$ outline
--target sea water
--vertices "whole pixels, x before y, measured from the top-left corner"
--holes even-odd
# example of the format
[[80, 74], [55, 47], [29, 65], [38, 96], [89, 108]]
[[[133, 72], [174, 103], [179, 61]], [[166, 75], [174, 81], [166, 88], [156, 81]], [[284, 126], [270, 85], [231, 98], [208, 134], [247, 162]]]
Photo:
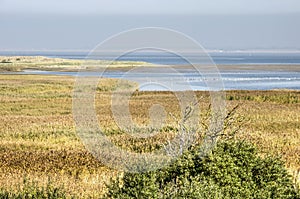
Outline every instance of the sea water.
[[[221, 79], [222, 85], [218, 88], [226, 90], [260, 90], [283, 89], [291, 89], [300, 90], [300, 70], [293, 71], [285, 70], [286, 65], [300, 65], [300, 53], [214, 53], [209, 54], [216, 65], [225, 65], [236, 66], [251, 65], [253, 70], [239, 69], [239, 66], [229, 70], [220, 70], [218, 75]], [[43, 71], [26, 70], [19, 73], [26, 74], [64, 75], [75, 76], [100, 76], [114, 78], [122, 78], [132, 80], [137, 82], [141, 85], [140, 90], [185, 90], [189, 89], [196, 90], [212, 90], [207, 84], [206, 74], [202, 74], [194, 70], [186, 69], [179, 69], [161, 72], [163, 70], [157, 67], [153, 70], [141, 72], [130, 71], [130, 74], [123, 71], [107, 71], [102, 74], [94, 72], [87, 72], [83, 73], [71, 72]], [[188, 64], [187, 61], [176, 55], [168, 53], [151, 53], [140, 53], [128, 54], [119, 58], [118, 60], [125, 61], [143, 61], [155, 64], [170, 65], [183, 65]], [[19, 55], [56, 57], [72, 59], [85, 59], [87, 55], [85, 52], [17, 52], [0, 52], [0, 55]], [[281, 70], [267, 70], [267, 67], [263, 70], [255, 70], [255, 65], [268, 65], [268, 64], [281, 66]], [[100, 59], [110, 60], [114, 58], [108, 54]], [[191, 58], [198, 55], [190, 55]]]

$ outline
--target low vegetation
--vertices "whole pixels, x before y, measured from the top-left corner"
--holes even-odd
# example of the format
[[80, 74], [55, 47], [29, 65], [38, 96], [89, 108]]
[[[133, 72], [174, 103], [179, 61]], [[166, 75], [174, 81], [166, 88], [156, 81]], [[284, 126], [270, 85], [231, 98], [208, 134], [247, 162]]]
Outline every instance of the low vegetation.
[[21, 185], [18, 189], [14, 190], [1, 190], [0, 188], [0, 198], [7, 199], [22, 199], [26, 198], [47, 199], [63, 199], [67, 198], [63, 188], [59, 187], [55, 187], [49, 180], [48, 184], [44, 187], [37, 186], [35, 182], [28, 182], [25, 178], [23, 182]]
[[[122, 189], [107, 187], [106, 185], [123, 175], [125, 184], [127, 179], [140, 178], [130, 174], [123, 174], [118, 171], [108, 168], [89, 154], [76, 134], [72, 114], [72, 96], [74, 81], [73, 77], [27, 75], [0, 75], [0, 195], [18, 196], [22, 198], [28, 189], [43, 195], [47, 192], [54, 192], [68, 198], [73, 197], [80, 198], [87, 197], [98, 198], [107, 192], [112, 197]], [[149, 189], [144, 192], [156, 190], [160, 182], [166, 182], [158, 194], [170, 194], [169, 197], [178, 196], [186, 197], [192, 192], [206, 194], [210, 193], [226, 197], [231, 193], [238, 193], [242, 196], [255, 196], [251, 191], [256, 187], [261, 195], [266, 197], [273, 193], [292, 197], [300, 179], [300, 114], [300, 91], [228, 91], [227, 96], [227, 105], [228, 111], [240, 104], [233, 119], [228, 124], [232, 131], [240, 130], [233, 140], [229, 140], [219, 143], [212, 155], [203, 159], [191, 158], [196, 146], [175, 163], [161, 172], [167, 173], [162, 176], [154, 171], [153, 175], [144, 174], [145, 183], [150, 183]], [[166, 113], [174, 113], [167, 120], [168, 125], [158, 134], [150, 139], [141, 139], [133, 138], [119, 129], [114, 121], [111, 111], [111, 92], [115, 87], [112, 79], [102, 79], [97, 90], [96, 101], [96, 110], [99, 117], [99, 124], [112, 142], [125, 149], [139, 152], [152, 150], [166, 141], [166, 134], [172, 136], [176, 131], [176, 123], [173, 116], [178, 117], [179, 113], [179, 105], [174, 94], [170, 92], [146, 92], [136, 91], [130, 101], [130, 110], [134, 121], [140, 124], [147, 124], [149, 120], [149, 108], [154, 104], [158, 103], [165, 107]], [[201, 117], [205, 117], [205, 110], [209, 109], [209, 92], [196, 92], [200, 100]], [[178, 173], [178, 179], [171, 177], [166, 180], [171, 170], [178, 166], [181, 161], [183, 167], [188, 166], [187, 173]], [[248, 184], [243, 189], [242, 178], [247, 179]], [[35, 184], [24, 186], [24, 179]], [[243, 167], [239, 161], [243, 161], [250, 167]], [[178, 192], [183, 183], [189, 185]], [[51, 189], [46, 189], [50, 178], [51, 184]], [[235, 191], [231, 190], [227, 186], [236, 187]], [[190, 172], [194, 172], [191, 178], [187, 177]], [[267, 190], [263, 190], [258, 187], [266, 186]], [[272, 192], [278, 185], [278, 192]], [[285, 170], [292, 176], [291, 181]], [[236, 160], [234, 156], [244, 156]], [[223, 175], [226, 168], [228, 173]], [[266, 178], [261, 179], [264, 173]]]
[[14, 72], [21, 71], [25, 69], [38, 70], [44, 70], [67, 71], [79, 71], [77, 70], [85, 66], [87, 70], [100, 67], [105, 67], [109, 66], [109, 68], [127, 68], [141, 66], [151, 66], [151, 64], [145, 62], [131, 61], [116, 61], [112, 62], [104, 60], [83, 60], [69, 59], [55, 58], [51, 58], [40, 56], [0, 56], [0, 72]]
[[297, 193], [288, 174], [281, 161], [272, 157], [267, 157], [263, 158], [259, 157], [254, 147], [250, 144], [240, 141], [229, 140], [225, 141], [220, 141], [211, 154], [203, 158], [199, 156], [200, 147], [196, 145], [192, 147], [188, 150], [170, 166], [154, 171], [143, 173], [125, 173], [123, 177], [113, 181], [109, 186], [109, 190], [104, 198], [186, 198], [203, 199], [209, 198], [213, 199], [220, 198], [237, 198], [241, 199], [260, 198], [293, 198], [300, 197]]

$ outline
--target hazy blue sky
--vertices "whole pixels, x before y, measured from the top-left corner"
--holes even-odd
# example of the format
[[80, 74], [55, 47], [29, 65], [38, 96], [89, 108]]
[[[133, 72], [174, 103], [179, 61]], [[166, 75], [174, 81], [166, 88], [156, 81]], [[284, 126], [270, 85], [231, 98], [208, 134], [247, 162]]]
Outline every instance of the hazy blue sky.
[[83, 1], [69, 0], [0, 0], [0, 50], [61, 49], [84, 49], [89, 50], [108, 37], [121, 31], [133, 28], [151, 26], [170, 28], [184, 33], [194, 38], [207, 49], [255, 49], [259, 48], [268, 49], [300, 49], [300, 0], [294, 0], [184, 0], [112, 0], [87, 0]]

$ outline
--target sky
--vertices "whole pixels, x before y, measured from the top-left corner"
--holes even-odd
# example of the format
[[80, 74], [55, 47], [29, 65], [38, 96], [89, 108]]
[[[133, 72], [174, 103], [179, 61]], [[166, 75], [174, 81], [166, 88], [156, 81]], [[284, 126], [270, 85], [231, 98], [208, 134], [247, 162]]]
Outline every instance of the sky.
[[206, 49], [242, 50], [251, 49], [300, 49], [300, 0], [294, 0], [171, 0], [87, 0], [83, 1], [67, 0], [0, 0], [0, 50], [89, 50], [110, 36], [129, 29], [145, 27], [160, 27], [173, 29], [189, 36], [196, 40]]

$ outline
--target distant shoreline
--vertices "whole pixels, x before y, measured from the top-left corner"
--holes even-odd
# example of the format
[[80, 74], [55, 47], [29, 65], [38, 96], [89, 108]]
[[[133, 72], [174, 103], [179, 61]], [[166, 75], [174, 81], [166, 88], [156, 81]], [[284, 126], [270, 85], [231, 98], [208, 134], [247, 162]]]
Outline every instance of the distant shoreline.
[[201, 54], [197, 54], [194, 52], [184, 52], [179, 54], [167, 52], [144, 51], [140, 52], [135, 52], [123, 54], [119, 54], [115, 52], [102, 52], [91, 54], [87, 51], [41, 51], [7, 52], [0, 52], [0, 55], [14, 57], [18, 56], [27, 57], [45, 57], [49, 59], [65, 59], [73, 62], [87, 60], [114, 60], [124, 62], [139, 62], [150, 63], [154, 65], [187, 65], [190, 61], [194, 63], [216, 63], [218, 66], [223, 65], [300, 65], [300, 51], [287, 51], [283, 52], [261, 51], [257, 52], [247, 51], [216, 51], [204, 52]]
[[[229, 65], [216, 65], [219, 71], [220, 70], [224, 71], [237, 70], [244, 70], [242, 71], [249, 70], [253, 70], [272, 71], [291, 71], [300, 72], [300, 64], [245, 64], [235, 65], [231, 65], [227, 64]], [[173, 66], [176, 68], [192, 68], [192, 66], [188, 65], [182, 65], [178, 66]]]
[[154, 65], [146, 62], [138, 61], [121, 61], [99, 60], [78, 60], [58, 58], [51, 58], [43, 56], [0, 56], [0, 72], [20, 72], [27, 69], [31, 70], [58, 71], [77, 71], [84, 67], [88, 70], [98, 69], [99, 67], [106, 68], [108, 64], [110, 68], [130, 68], [138, 66], [151, 66]]
[[[106, 68], [110, 71], [124, 71], [129, 70], [136, 67], [143, 67], [147, 71], [148, 68], [167, 68], [171, 67], [175, 69], [185, 69], [194, 68], [190, 65], [184, 64], [177, 64], [179, 65], [171, 64], [167, 65], [161, 64], [154, 64], [142, 61], [121, 61], [99, 60], [80, 60], [70, 59], [56, 58], [52, 58], [41, 56], [0, 56], [0, 72], [20, 72], [24, 70], [31, 70], [54, 71], [62, 71], [75, 72], [81, 69], [83, 65], [87, 65], [85, 70], [90, 71], [97, 70], [97, 68]], [[222, 71], [239, 70], [243, 71], [248, 70], [277, 71], [291, 71], [300, 72], [300, 64], [216, 64], [218, 70]], [[205, 68], [205, 65], [200, 65], [200, 69], [201, 67]], [[199, 64], [193, 64], [196, 66]], [[211, 66], [214, 64], [212, 62]]]

